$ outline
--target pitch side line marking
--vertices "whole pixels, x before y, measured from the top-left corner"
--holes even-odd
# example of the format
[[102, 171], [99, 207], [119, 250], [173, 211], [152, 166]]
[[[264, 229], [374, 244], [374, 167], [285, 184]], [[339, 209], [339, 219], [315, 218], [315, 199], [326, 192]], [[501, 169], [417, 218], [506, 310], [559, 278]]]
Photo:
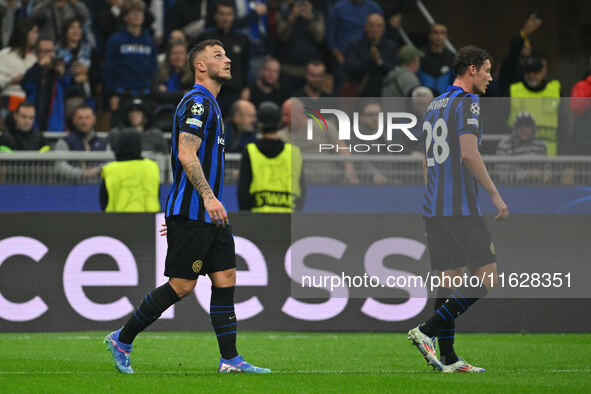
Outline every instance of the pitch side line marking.
[[[310, 370], [306, 371], [275, 371], [271, 374], [324, 374], [328, 375], [369, 374], [427, 374], [431, 375], [436, 373], [429, 371], [385, 370], [381, 371], [372, 370], [362, 371], [342, 371], [320, 370]], [[102, 374], [107, 374], [120, 375], [116, 371], [97, 371], [93, 372], [87, 371], [36, 371], [32, 372], [14, 371], [0, 371], [0, 375], [70, 375], [77, 374], [81, 375]], [[548, 370], [491, 370], [492, 373], [584, 373], [590, 373], [591, 369], [552, 369]], [[136, 375], [174, 375], [185, 376], [183, 375], [199, 376], [220, 375], [216, 372], [205, 372], [175, 371], [149, 372], [136, 372]]]

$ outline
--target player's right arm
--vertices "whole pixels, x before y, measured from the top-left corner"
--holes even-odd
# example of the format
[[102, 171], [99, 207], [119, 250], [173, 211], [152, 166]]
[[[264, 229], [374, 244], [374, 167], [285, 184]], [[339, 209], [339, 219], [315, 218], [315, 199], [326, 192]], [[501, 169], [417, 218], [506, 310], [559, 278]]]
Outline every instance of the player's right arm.
[[228, 222], [227, 214], [222, 204], [215, 196], [204, 175], [201, 164], [197, 156], [197, 152], [202, 142], [201, 137], [182, 131], [179, 135], [178, 158], [184, 169], [187, 176], [191, 183], [203, 199], [205, 208], [213, 223], [219, 223], [224, 227]]
[[478, 137], [471, 133], [468, 133], [460, 135], [460, 145], [461, 155], [463, 162], [472, 174], [481, 185], [490, 195], [493, 203], [499, 212], [495, 217], [496, 220], [502, 220], [508, 218], [508, 208], [489, 175], [481, 155], [480, 154], [478, 148]]
[[199, 95], [195, 95], [190, 102], [185, 105], [185, 112], [181, 118], [179, 126], [178, 158], [189, 180], [195, 189], [203, 199], [205, 209], [211, 218], [212, 223], [220, 224], [223, 226], [228, 223], [228, 219], [227, 214], [221, 202], [217, 199], [204, 175], [197, 153], [201, 145], [202, 141], [207, 139], [209, 118], [210, 118], [210, 102]]

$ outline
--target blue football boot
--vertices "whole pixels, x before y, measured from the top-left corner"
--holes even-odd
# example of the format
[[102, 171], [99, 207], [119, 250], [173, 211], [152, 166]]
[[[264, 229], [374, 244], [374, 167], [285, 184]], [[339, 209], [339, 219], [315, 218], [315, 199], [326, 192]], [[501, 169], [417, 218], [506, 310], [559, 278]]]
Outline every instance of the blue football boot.
[[106, 337], [105, 336], [104, 342], [107, 346], [107, 348], [111, 353], [113, 357], [115, 367], [122, 373], [132, 374], [134, 372], [130, 365], [130, 353], [133, 347], [131, 344], [125, 344], [119, 341], [119, 334], [121, 330], [120, 328], [119, 330], [112, 332]]
[[239, 355], [231, 359], [227, 359], [221, 358], [218, 369], [218, 373], [269, 373], [272, 371], [267, 368], [262, 368], [254, 366], [245, 361], [241, 355]]

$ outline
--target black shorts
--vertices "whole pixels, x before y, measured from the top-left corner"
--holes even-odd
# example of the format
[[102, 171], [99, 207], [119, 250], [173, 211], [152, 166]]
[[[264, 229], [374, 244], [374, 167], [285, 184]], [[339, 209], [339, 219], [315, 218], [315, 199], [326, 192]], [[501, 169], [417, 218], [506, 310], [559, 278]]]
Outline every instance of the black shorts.
[[432, 269], [439, 270], [444, 270], [462, 267], [476, 268], [488, 264], [496, 262], [495, 249], [488, 229], [482, 217], [478, 216], [452, 216], [448, 217], [437, 217], [425, 218], [427, 239], [431, 260]]
[[201, 275], [236, 268], [235, 246], [231, 226], [217, 227], [213, 224], [192, 220], [180, 215], [166, 218], [168, 247], [167, 252], [164, 275], [173, 278], [196, 279]]

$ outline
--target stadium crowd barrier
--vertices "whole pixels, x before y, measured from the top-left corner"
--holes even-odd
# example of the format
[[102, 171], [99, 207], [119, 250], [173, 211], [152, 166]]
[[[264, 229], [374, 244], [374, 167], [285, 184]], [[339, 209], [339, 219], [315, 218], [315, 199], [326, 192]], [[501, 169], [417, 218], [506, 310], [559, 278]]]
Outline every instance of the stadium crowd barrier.
[[[385, 184], [396, 185], [422, 185], [424, 181], [420, 155], [351, 155], [303, 154], [306, 184], [333, 185], [345, 184], [345, 172], [343, 164], [347, 160], [353, 163], [360, 184], [369, 185], [374, 184], [374, 174], [379, 173], [389, 179]], [[507, 156], [485, 155], [483, 157], [493, 180], [500, 185], [591, 185], [591, 156], [558, 156], [554, 157], [532, 156]], [[53, 151], [42, 154], [37, 152], [13, 152], [9, 154], [0, 154], [0, 183], [9, 184], [91, 184], [100, 182], [99, 178], [88, 179], [76, 178], [60, 175], [56, 169], [56, 163], [66, 161], [75, 166], [87, 168], [104, 164], [115, 159], [113, 152], [74, 152]], [[226, 156], [226, 167], [225, 184], [235, 184], [238, 178], [241, 154], [229, 152]], [[170, 159], [168, 155], [144, 151], [144, 157], [151, 158], [158, 162], [161, 172], [162, 183], [171, 183]]]

